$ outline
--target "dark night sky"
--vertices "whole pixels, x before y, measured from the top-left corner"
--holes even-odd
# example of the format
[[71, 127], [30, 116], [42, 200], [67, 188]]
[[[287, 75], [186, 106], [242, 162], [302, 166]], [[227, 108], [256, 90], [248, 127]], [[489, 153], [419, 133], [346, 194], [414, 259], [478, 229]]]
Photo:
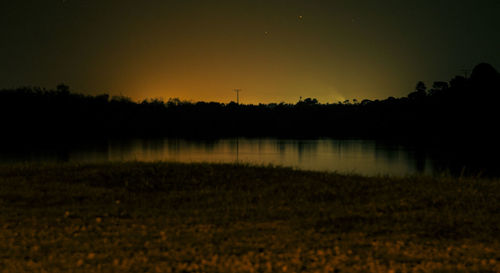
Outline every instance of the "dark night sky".
[[345, 99], [384, 98], [391, 96], [403, 96], [412, 91], [417, 81], [422, 80], [431, 85], [434, 80], [447, 80], [480, 62], [488, 62], [500, 69], [500, 0], [435, 0], [403, 1], [305, 0], [301, 1], [281, 0], [204, 1], [190, 0], [2, 0], [0, 4], [0, 88], [28, 86], [54, 87], [63, 81], [77, 92], [121, 94], [136, 100], [152, 97], [228, 102], [235, 99], [234, 88], [242, 88], [241, 99], [242, 103], [273, 102], [295, 102], [301, 97], [316, 97], [322, 102], [334, 102]]

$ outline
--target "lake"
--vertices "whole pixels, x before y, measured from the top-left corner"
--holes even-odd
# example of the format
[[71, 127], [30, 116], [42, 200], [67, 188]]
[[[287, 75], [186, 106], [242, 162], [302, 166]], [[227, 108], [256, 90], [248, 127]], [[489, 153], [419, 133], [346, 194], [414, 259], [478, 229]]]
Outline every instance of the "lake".
[[463, 161], [454, 153], [448, 152], [427, 150], [413, 146], [387, 143], [373, 140], [309, 139], [242, 138], [234, 138], [211, 140], [197, 140], [162, 138], [158, 139], [142, 139], [112, 140], [67, 142], [42, 146], [27, 146], [23, 149], [13, 148], [4, 143], [0, 151], [0, 162], [6, 164], [24, 162], [87, 162], [129, 161], [133, 160], [144, 161], [214, 162], [234, 162], [264, 165], [272, 164], [306, 170], [331, 171], [343, 173], [353, 173], [365, 175], [412, 175], [416, 174], [439, 175], [445, 172], [457, 174], [466, 170], [473, 174], [486, 171], [488, 167], [482, 168], [476, 164], [478, 160]]

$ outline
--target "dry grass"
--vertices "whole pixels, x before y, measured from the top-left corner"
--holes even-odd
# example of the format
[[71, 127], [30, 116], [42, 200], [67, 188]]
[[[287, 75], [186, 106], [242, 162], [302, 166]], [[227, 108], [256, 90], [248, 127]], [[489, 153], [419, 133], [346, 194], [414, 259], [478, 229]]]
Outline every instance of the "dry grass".
[[413, 177], [404, 178], [372, 177], [296, 171], [284, 168], [207, 164], [151, 163], [133, 162], [92, 165], [21, 165], [0, 167], [0, 272], [122, 272], [500, 272], [500, 182], [495, 180]]

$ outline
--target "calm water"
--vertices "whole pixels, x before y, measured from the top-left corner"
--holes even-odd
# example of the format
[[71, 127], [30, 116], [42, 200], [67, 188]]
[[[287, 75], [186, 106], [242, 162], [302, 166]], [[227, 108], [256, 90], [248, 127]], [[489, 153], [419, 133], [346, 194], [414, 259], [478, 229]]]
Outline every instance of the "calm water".
[[0, 150], [0, 159], [1, 163], [24, 162], [95, 162], [139, 160], [144, 161], [215, 162], [235, 162], [265, 165], [270, 164], [288, 166], [308, 170], [335, 171], [343, 173], [355, 173], [367, 175], [410, 175], [419, 173], [432, 174], [441, 173], [446, 165], [451, 160], [427, 153], [417, 149], [399, 145], [391, 145], [369, 140], [339, 140], [335, 139], [291, 140], [264, 138], [257, 139], [237, 138], [210, 140], [157, 139], [151, 140], [140, 139], [124, 140], [112, 140], [65, 145], [60, 145], [43, 148], [27, 148], [21, 151], [5, 149]]

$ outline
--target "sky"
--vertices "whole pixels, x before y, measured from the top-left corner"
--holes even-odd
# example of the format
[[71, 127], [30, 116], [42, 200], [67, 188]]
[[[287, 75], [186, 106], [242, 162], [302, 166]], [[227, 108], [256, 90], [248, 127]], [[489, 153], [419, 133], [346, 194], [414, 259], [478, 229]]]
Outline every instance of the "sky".
[[316, 98], [323, 103], [331, 103], [348, 99], [384, 99], [390, 96], [401, 97], [413, 91], [417, 81], [423, 81], [430, 87], [434, 81], [448, 80], [481, 62], [488, 62], [500, 71], [500, 0], [420, 0], [416, 1], [394, 0], [361, 1], [357, 0], [236, 0], [229, 1], [189, 0], [1, 0], [0, 8], [0, 88], [12, 88], [26, 86], [53, 88], [60, 83], [65, 83], [75, 92], [94, 95], [105, 93], [130, 97], [135, 101], [151, 98], [227, 102], [236, 100], [236, 88], [241, 89], [240, 102], [246, 104], [281, 102], [295, 103], [301, 98]]

